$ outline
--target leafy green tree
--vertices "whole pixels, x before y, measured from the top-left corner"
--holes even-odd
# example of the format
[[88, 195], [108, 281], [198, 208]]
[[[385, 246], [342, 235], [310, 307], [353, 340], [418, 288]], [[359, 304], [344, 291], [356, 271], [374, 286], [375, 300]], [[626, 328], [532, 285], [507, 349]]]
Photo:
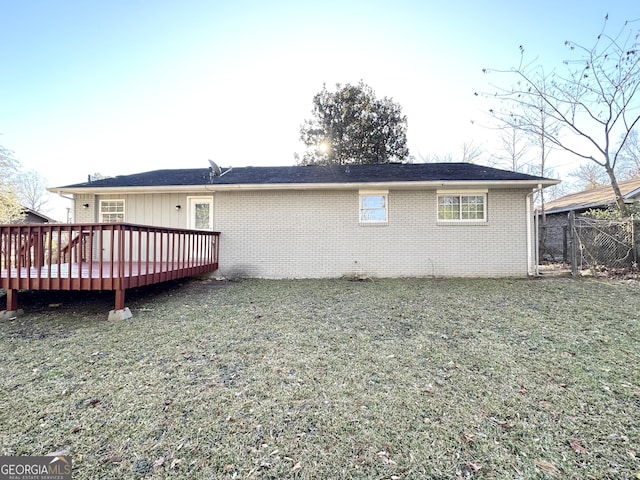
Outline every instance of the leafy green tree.
[[296, 154], [297, 164], [378, 164], [405, 160], [409, 154], [406, 138], [407, 120], [403, 114], [400, 105], [386, 97], [378, 99], [371, 87], [361, 82], [357, 85], [343, 85], [337, 84], [335, 92], [327, 91], [326, 86], [313, 98], [313, 119], [304, 121], [300, 130], [300, 140], [308, 147], [301, 157]]
[[[593, 162], [604, 170], [611, 184], [618, 205], [622, 213], [627, 209], [619, 189], [616, 169], [632, 131], [640, 125], [640, 56], [639, 31], [633, 28], [632, 22], [626, 22], [617, 34], [611, 35], [604, 30], [609, 17], [605, 17], [605, 25], [592, 46], [586, 47], [571, 41], [564, 42], [572, 58], [564, 61], [566, 73], [554, 71], [552, 75], [547, 75], [542, 65], [535, 62], [527, 63], [524, 59], [524, 47], [520, 47], [522, 57], [519, 67], [507, 70], [485, 69], [486, 74], [490, 72], [511, 75], [516, 80], [513, 88], [497, 87], [496, 93], [485, 96], [503, 100], [508, 106], [504, 109], [490, 109], [493, 116], [511, 119], [517, 127], [541, 137], [552, 146], [574, 155], [577, 160], [587, 160]], [[539, 123], [531, 122], [532, 113], [539, 112], [542, 107], [555, 128], [548, 130], [542, 129]]]
[[23, 210], [20, 204], [19, 199], [14, 189], [12, 180], [14, 179], [18, 169], [18, 162], [13, 155], [13, 152], [0, 146], [0, 223], [10, 223], [19, 220], [23, 217]]

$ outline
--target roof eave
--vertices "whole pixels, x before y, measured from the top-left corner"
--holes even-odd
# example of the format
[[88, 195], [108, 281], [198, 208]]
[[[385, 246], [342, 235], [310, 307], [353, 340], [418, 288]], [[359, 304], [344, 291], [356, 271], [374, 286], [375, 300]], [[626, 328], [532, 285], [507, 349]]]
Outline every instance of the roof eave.
[[[576, 203], [568, 205], [563, 206], [553, 207], [545, 211], [546, 214], [550, 214], [565, 213], [572, 211], [605, 208], [615, 204], [616, 203], [614, 199], [604, 201], [597, 201], [589, 203]], [[623, 198], [625, 204], [631, 205], [636, 201], [632, 198], [627, 198]]]
[[559, 207], [554, 207], [550, 209], [545, 209], [545, 214], [552, 215], [550, 214], [567, 213], [573, 211], [593, 209], [601, 208], [609, 206], [615, 203], [613, 200], [609, 202], [595, 202], [587, 204], [575, 204]]
[[93, 186], [81, 187], [54, 187], [47, 190], [53, 193], [64, 194], [113, 194], [150, 193], [184, 193], [197, 191], [212, 192], [236, 191], [240, 190], [251, 191], [284, 190], [352, 190], [362, 188], [402, 189], [404, 190], [420, 188], [431, 189], [436, 189], [440, 187], [475, 188], [481, 187], [492, 188], [545, 188], [560, 183], [560, 180], [542, 179], [535, 179], [531, 180], [493, 180], [489, 181], [477, 180], [466, 180], [406, 181], [334, 183], [272, 183], [250, 184], [211, 184], [156, 186], [100, 187]]
[[622, 196], [626, 200], [634, 201], [636, 197], [640, 196], [640, 188], [637, 188], [633, 190]]

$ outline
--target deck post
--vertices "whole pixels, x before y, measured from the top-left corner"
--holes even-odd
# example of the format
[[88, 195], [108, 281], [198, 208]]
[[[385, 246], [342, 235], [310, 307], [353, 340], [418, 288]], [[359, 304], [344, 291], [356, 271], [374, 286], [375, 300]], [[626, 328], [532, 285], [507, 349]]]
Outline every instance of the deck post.
[[121, 289], [117, 289], [119, 290], [115, 290], [115, 310], [121, 310], [125, 308], [124, 306], [125, 300], [125, 290]]
[[0, 311], [0, 320], [5, 320], [14, 318], [23, 314], [23, 310], [18, 310], [18, 291], [15, 289], [6, 289], [6, 310]]
[[17, 310], [18, 304], [18, 291], [15, 289], [7, 289], [6, 294], [7, 294], [7, 298], [6, 303], [7, 303], [6, 308], [7, 311], [13, 311]]
[[130, 310], [124, 306], [125, 296], [125, 289], [115, 289], [115, 308], [109, 312], [108, 320], [123, 320], [128, 319], [132, 317]]

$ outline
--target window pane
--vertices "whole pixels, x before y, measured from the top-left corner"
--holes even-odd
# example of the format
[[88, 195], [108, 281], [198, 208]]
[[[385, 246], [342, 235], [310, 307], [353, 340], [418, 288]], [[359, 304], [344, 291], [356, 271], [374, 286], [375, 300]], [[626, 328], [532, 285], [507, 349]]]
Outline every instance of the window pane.
[[386, 222], [387, 218], [386, 195], [360, 195], [360, 222]]
[[124, 206], [123, 202], [115, 201], [105, 201], [101, 203], [102, 207], [102, 211], [106, 213], [109, 212], [121, 212], [124, 210]]
[[207, 230], [211, 228], [210, 223], [210, 203], [196, 203], [195, 206], [195, 229]]
[[385, 196], [362, 196], [362, 205], [363, 209], [375, 209], [384, 208], [385, 204]]
[[443, 220], [454, 220], [460, 218], [460, 198], [457, 196], [438, 196], [438, 219]]
[[461, 196], [461, 209], [462, 219], [467, 220], [484, 220], [484, 196]]
[[382, 209], [371, 209], [369, 210], [363, 210], [361, 213], [361, 221], [380, 222], [386, 222], [386, 210]]
[[124, 222], [124, 200], [109, 200], [105, 201], [100, 201], [100, 221], [105, 222]]

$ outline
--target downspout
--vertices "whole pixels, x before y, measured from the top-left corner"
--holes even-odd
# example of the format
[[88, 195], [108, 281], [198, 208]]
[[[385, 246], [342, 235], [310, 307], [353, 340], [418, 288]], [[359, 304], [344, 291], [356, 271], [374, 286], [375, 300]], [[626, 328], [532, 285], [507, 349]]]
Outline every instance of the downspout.
[[59, 191], [58, 190], [57, 195], [60, 197], [71, 201], [72, 207], [67, 207], [67, 217], [66, 222], [70, 224], [70, 212], [71, 210], [75, 210], [75, 199], [72, 195], [71, 197], [65, 195]]
[[[538, 184], [537, 188], [533, 189], [526, 197], [527, 229], [527, 254], [528, 274], [534, 276], [539, 276], [539, 248], [538, 250], [539, 232], [538, 217], [533, 208], [533, 196], [538, 192], [542, 190], [542, 184]], [[535, 239], [535, 244], [531, 241]]]

